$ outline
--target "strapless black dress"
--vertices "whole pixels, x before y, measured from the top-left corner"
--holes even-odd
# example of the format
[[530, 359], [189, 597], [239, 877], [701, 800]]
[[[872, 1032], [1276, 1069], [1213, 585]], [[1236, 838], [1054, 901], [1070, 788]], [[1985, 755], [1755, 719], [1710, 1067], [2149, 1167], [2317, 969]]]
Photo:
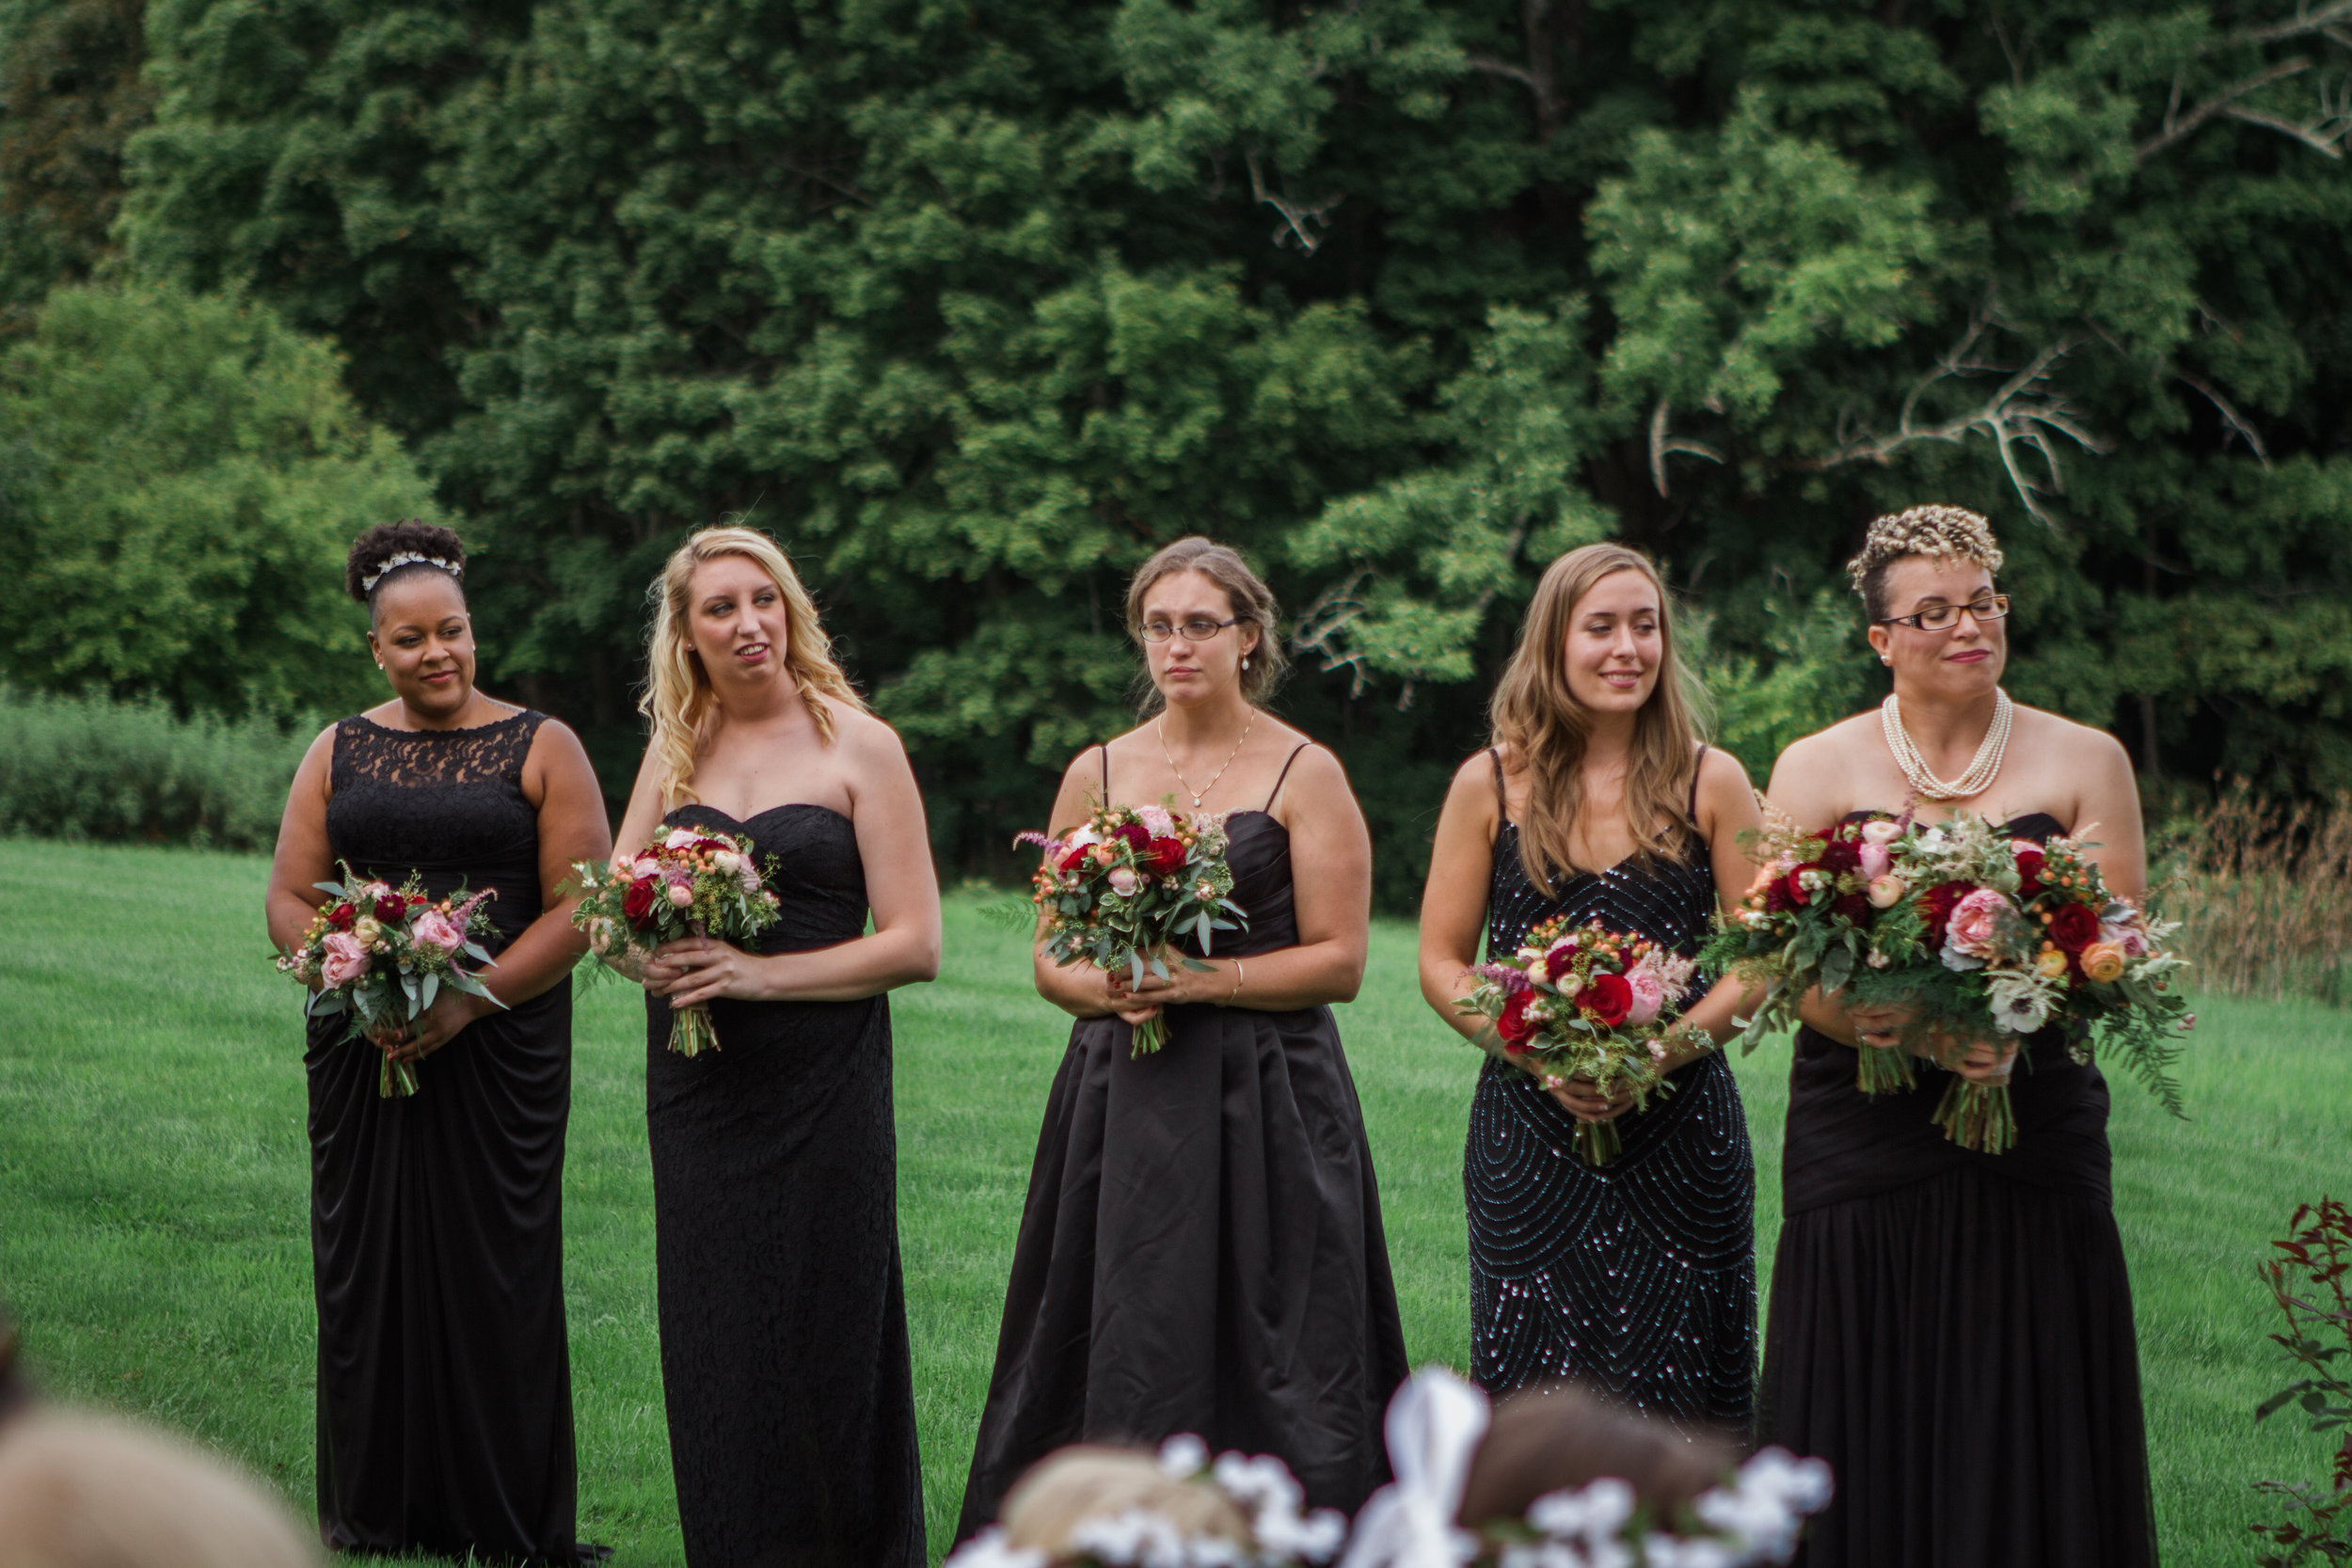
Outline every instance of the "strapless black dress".
[[[309, 1021], [306, 1062], [312, 1171], [311, 1213], [318, 1325], [317, 1492], [322, 1537], [336, 1551], [558, 1561], [576, 1559], [576, 1459], [563, 1278], [562, 1182], [569, 1090], [572, 1006], [567, 983], [475, 1022], [419, 1065], [414, 1098], [379, 1098], [380, 1053], [340, 1016]], [[415, 870], [431, 896], [492, 887], [493, 957], [542, 912], [537, 814], [521, 791], [522, 769], [543, 715], [532, 712], [465, 731], [394, 731], [355, 716], [336, 727], [326, 823], [330, 852], [359, 875], [398, 885]]]
[[[977, 1436], [957, 1536], [966, 1539], [994, 1519], [1003, 1496], [1030, 1464], [1077, 1440], [1153, 1444], [1181, 1432], [1200, 1434], [1213, 1449], [1279, 1455], [1298, 1477], [1311, 1504], [1353, 1511], [1389, 1476], [1381, 1426], [1387, 1402], [1408, 1370], [1362, 1115], [1329, 1007], [1278, 1012], [1200, 1004], [1168, 1009], [1169, 1038], [1158, 1053], [1133, 1059], [1130, 1025], [1115, 1017], [1077, 1021], [1050, 1093], [1013, 1260], [993, 1373]], [[1288, 831], [1262, 810], [1231, 815], [1229, 860], [1250, 928], [1215, 953], [1245, 957], [1297, 944]]]
[[[1760, 1403], [1760, 1436], [1833, 1465], [1837, 1489], [1830, 1509], [1811, 1523], [1799, 1560], [1815, 1568], [2144, 1568], [2156, 1555], [2130, 1285], [2112, 1210], [2107, 1086], [2096, 1067], [2075, 1063], [2053, 1032], [2032, 1039], [2012, 1079], [2016, 1146], [1995, 1156], [1951, 1144], [1931, 1118], [1950, 1076], [1922, 1062], [1915, 1090], [1871, 1098], [1854, 1088], [1854, 1050], [1801, 1029], [1792, 1068], [1783, 1172], [1784, 1218], [1772, 1276]], [[2008, 824], [2012, 835], [2046, 840], [2064, 829], [2038, 813]]]
[[[709, 1009], [720, 1049], [687, 1058], [667, 1049], [674, 1019], [667, 999], [647, 996], [647, 1120], [653, 1169], [660, 1356], [674, 1474], [686, 1560], [702, 1568], [791, 1564], [920, 1568], [926, 1550], [911, 1361], [898, 1233], [890, 1017], [886, 997], [847, 1002], [712, 1002]], [[739, 822], [706, 805], [682, 806], [664, 822], [752, 837], [780, 900], [781, 918], [747, 947], [765, 954], [834, 946], [863, 935], [867, 916], [866, 884], [851, 820], [823, 806], [789, 803]]]
[[[1623, 1148], [1610, 1164], [1595, 1168], [1576, 1152], [1576, 1119], [1529, 1073], [1489, 1057], [1473, 1099], [1464, 1164], [1471, 1280], [1472, 1377], [1495, 1396], [1541, 1381], [1570, 1376], [1687, 1432], [1747, 1434], [1752, 1419], [1756, 1347], [1753, 1156], [1735, 1077], [1721, 1053], [1708, 1053], [1670, 1075], [1674, 1092], [1617, 1120]], [[1520, 858], [1518, 824], [1506, 820], [1494, 844], [1486, 952], [1508, 956], [1535, 924], [1561, 914], [1643, 935], [1689, 956], [1709, 929], [1716, 891], [1704, 843], [1694, 839], [1682, 860], [1565, 876], [1552, 896], [1534, 886]]]

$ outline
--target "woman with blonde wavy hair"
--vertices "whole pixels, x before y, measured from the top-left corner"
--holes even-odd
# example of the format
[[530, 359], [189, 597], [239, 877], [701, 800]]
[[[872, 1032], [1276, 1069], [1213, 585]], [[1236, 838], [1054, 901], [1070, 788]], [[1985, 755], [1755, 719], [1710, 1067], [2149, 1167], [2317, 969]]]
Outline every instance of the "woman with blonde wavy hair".
[[[635, 970], [647, 992], [647, 1117], [654, 1179], [660, 1349], [677, 1502], [688, 1561], [707, 1564], [790, 1560], [909, 1566], [926, 1560], [922, 1501], [896, 1211], [889, 990], [937, 974], [941, 914], [920, 796], [898, 735], [867, 711], [834, 658], [812, 600], [783, 551], [763, 532], [735, 526], [699, 531], [672, 555], [656, 583], [644, 711], [652, 735], [616, 843], [631, 854], [672, 827], [751, 837], [782, 915], [749, 949], [707, 938], [667, 943]], [[720, 1048], [688, 1058], [669, 1052], [672, 1008], [707, 1003]]]
[[[1748, 879], [1736, 836], [1761, 820], [1740, 762], [1703, 742], [1694, 686], [1675, 644], [1671, 600], [1649, 559], [1623, 546], [1597, 543], [1555, 560], [1538, 584], [1515, 654], [1491, 701], [1492, 745], [1458, 768], [1440, 816], [1421, 917], [1420, 967], [1423, 997], [1452, 1027], [1475, 1040], [1482, 1025], [1454, 1008], [1472, 986], [1482, 927], [1488, 954], [1512, 954], [1532, 926], [1560, 915], [1641, 935], [1686, 956], [1697, 948], [1720, 902], [1719, 886], [1743, 891]], [[1685, 1045], [1668, 1053], [1670, 1092], [1639, 1113], [1581, 1079], [1542, 1080], [1490, 1056], [1480, 1072], [1464, 1165], [1471, 1269], [1472, 1376], [1492, 1394], [1569, 1376], [1692, 1433], [1744, 1433], [1751, 1417], [1755, 1360], [1754, 1171], [1741, 1104], [1727, 1064], [1710, 1050]], [[1739, 988], [1726, 982], [1692, 998], [1685, 1017], [1717, 1042], [1731, 1033]], [[1587, 1164], [1577, 1150], [1578, 1123], [1619, 1118], [1623, 1149], [1606, 1167]]]

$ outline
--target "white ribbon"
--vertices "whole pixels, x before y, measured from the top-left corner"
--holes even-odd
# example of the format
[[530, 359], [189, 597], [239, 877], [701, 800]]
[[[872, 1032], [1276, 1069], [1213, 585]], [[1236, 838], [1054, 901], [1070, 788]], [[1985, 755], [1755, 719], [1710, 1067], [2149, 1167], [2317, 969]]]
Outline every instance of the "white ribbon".
[[1362, 1512], [1341, 1568], [1454, 1568], [1471, 1561], [1479, 1549], [1477, 1540], [1455, 1524], [1472, 1459], [1489, 1422], [1489, 1403], [1483, 1393], [1445, 1368], [1431, 1366], [1415, 1374], [1397, 1391], [1386, 1414], [1385, 1433], [1394, 1481], [1375, 1494]]

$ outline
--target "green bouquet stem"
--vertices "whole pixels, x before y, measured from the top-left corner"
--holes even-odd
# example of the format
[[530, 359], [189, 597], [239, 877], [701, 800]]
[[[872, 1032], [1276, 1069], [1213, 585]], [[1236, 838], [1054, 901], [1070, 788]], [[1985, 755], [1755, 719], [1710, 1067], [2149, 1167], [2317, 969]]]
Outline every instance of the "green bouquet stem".
[[386, 1052], [379, 1074], [379, 1097], [384, 1098], [407, 1098], [418, 1093], [418, 1083], [413, 1063], [396, 1060]]
[[1857, 1087], [1863, 1094], [1873, 1096], [1906, 1092], [1915, 1087], [1916, 1081], [1910, 1053], [1899, 1047], [1883, 1048], [1864, 1043], [1857, 1045]]
[[707, 1004], [696, 1004], [675, 1011], [669, 1051], [688, 1058], [693, 1058], [706, 1050], [717, 1051], [719, 1043]]
[[1133, 1026], [1131, 1058], [1158, 1052], [1165, 1044], [1168, 1037], [1168, 1029], [1164, 1012], [1160, 1012]]
[[1608, 1165], [1621, 1152], [1622, 1141], [1614, 1120], [1595, 1122], [1580, 1121], [1575, 1139], [1578, 1150], [1587, 1164], [1597, 1167]]
[[2004, 1153], [2016, 1142], [2016, 1129], [2009, 1085], [1978, 1084], [1956, 1075], [1942, 1098], [1931, 1120], [1945, 1130], [1947, 1139], [1966, 1148], [1991, 1154]]

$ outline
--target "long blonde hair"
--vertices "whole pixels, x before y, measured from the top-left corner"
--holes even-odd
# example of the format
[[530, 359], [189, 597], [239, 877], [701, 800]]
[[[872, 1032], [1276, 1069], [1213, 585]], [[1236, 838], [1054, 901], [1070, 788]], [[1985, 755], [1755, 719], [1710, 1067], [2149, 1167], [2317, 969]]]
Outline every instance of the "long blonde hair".
[[785, 598], [787, 613], [786, 661], [824, 744], [831, 744], [835, 732], [832, 716], [819, 695], [863, 712], [868, 710], [834, 657], [814, 602], [783, 550], [764, 531], [729, 525], [700, 530], [670, 556], [652, 588], [654, 617], [648, 650], [648, 678], [638, 709], [650, 720], [652, 746], [660, 761], [663, 810], [696, 800], [690, 782], [716, 726], [718, 706], [713, 689], [687, 638], [691, 577], [699, 564], [733, 554], [751, 560], [771, 577]]
[[1624, 799], [1637, 865], [1660, 857], [1682, 860], [1685, 832], [1695, 832], [1690, 802], [1703, 732], [1704, 697], [1679, 656], [1673, 625], [1672, 602], [1654, 564], [1645, 554], [1620, 545], [1604, 542], [1574, 549], [1550, 563], [1536, 588], [1515, 652], [1490, 700], [1491, 739], [1527, 771], [1530, 786], [1519, 822], [1521, 862], [1534, 885], [1549, 892], [1557, 875], [1575, 872], [1571, 832], [1582, 801], [1581, 769], [1592, 723], [1589, 710], [1571, 693], [1564, 653], [1575, 608], [1600, 579], [1623, 570], [1639, 571], [1658, 592], [1661, 653], [1653, 693], [1636, 713]]

